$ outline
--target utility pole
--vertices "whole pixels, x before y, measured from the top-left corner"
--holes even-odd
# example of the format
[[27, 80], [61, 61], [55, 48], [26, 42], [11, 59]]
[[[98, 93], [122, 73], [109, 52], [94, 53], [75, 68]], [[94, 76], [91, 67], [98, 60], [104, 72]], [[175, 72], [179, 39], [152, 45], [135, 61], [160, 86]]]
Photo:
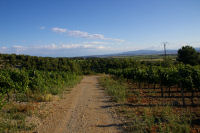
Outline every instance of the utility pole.
[[166, 48], [167, 42], [163, 42], [164, 50], [164, 61], [166, 62], [167, 57]]

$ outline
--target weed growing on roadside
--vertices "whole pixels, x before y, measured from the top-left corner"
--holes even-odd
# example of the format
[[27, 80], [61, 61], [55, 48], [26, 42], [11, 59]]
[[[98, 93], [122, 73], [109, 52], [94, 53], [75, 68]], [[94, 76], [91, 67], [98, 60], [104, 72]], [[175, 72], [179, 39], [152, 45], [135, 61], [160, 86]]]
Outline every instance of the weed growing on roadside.
[[[134, 105], [133, 106], [129, 106], [125, 104], [122, 104], [116, 111], [118, 112], [119, 116], [123, 117], [126, 121], [124, 127], [125, 131], [130, 132], [139, 133], [150, 132], [169, 133], [173, 132], [189, 133], [191, 129], [191, 123], [192, 117], [190, 112], [189, 111], [183, 112], [178, 112], [178, 113], [170, 106], [152, 106], [148, 104], [146, 106], [142, 106], [144, 101], [144, 99], [141, 95], [140, 90], [128, 89], [128, 87], [126, 87], [125, 83], [117, 79], [107, 76], [105, 76], [100, 79], [100, 84], [104, 87], [106, 92], [115, 100], [113, 101], [119, 102], [123, 101], [127, 103], [127, 102], [132, 101], [130, 102]], [[152, 96], [154, 93], [156, 92], [152, 92]]]
[[12, 132], [27, 131], [32, 130], [35, 126], [35, 125], [31, 123], [32, 124], [27, 125], [25, 120], [27, 116], [31, 116], [32, 114], [33, 107], [29, 104], [23, 104], [25, 105], [19, 104], [14, 104], [10, 103], [10, 104], [5, 105], [0, 112], [0, 132]]
[[127, 89], [125, 85], [124, 86], [122, 82], [120, 83], [108, 77], [103, 77], [101, 78], [100, 79], [100, 83], [105, 89], [108, 94], [108, 95], [112, 96], [112, 99], [117, 102], [122, 102], [126, 101], [127, 94], [125, 93], [127, 93]]

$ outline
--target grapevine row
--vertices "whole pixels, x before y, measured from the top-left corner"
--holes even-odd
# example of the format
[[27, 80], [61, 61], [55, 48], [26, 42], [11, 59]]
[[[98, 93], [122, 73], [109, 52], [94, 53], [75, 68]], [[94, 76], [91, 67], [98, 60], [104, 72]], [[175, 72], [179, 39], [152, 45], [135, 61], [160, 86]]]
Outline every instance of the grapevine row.
[[155, 87], [158, 84], [160, 86], [161, 92], [161, 98], [162, 96], [163, 98], [164, 94], [163, 88], [165, 87], [169, 89], [169, 97], [170, 95], [170, 88], [176, 85], [177, 89], [181, 87], [181, 91], [183, 106], [185, 106], [184, 92], [187, 91], [191, 92], [191, 101], [192, 105], [194, 105], [194, 101], [193, 100], [195, 91], [199, 91], [200, 89], [200, 71], [199, 67], [189, 66], [191, 65], [184, 65], [180, 64], [178, 65], [173, 65], [169, 67], [153, 66], [148, 66], [138, 67], [123, 69], [111, 69], [110, 68], [109, 73], [118, 77], [122, 77], [133, 81], [138, 84], [138, 88], [142, 88], [141, 87], [142, 84], [146, 84], [150, 85]]
[[54, 95], [60, 93], [58, 92], [62, 91], [62, 87], [67, 87], [71, 86], [80, 80], [78, 80], [79, 76], [77, 74], [69, 72], [58, 72], [48, 71], [28, 70], [17, 70], [19, 69], [14, 70], [4, 69], [0, 69], [0, 88], [1, 100], [3, 96], [7, 97], [8, 102], [12, 97], [16, 98], [17, 94], [25, 94], [27, 99], [31, 98], [32, 93], [33, 94], [50, 94]]

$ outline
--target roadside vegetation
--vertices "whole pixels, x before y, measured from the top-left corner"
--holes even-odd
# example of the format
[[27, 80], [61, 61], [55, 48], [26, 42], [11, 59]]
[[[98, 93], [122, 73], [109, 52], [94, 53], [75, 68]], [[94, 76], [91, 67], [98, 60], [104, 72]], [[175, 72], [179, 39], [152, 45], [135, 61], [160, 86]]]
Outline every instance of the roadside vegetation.
[[[190, 65], [198, 64], [198, 58], [191, 58], [194, 60], [192, 62], [189, 58], [178, 55], [178, 60], [186, 64], [176, 63], [172, 64], [167, 62], [163, 62], [163, 65], [158, 65], [152, 64], [146, 65], [140, 64], [135, 65], [133, 68], [117, 69], [109, 69], [108, 75], [109, 74], [112, 76], [105, 76], [99, 80], [101, 84], [112, 98], [113, 99], [121, 99], [121, 88], [126, 88], [126, 93], [122, 96], [127, 96], [122, 100], [113, 100], [119, 103], [118, 106], [114, 107], [118, 114], [124, 121], [123, 129], [127, 132], [188, 132], [186, 133], [193, 132], [199, 133], [200, 129], [200, 102], [199, 104], [200, 90], [199, 88], [200, 84], [200, 69], [199, 65], [193, 66]], [[180, 54], [182, 50], [187, 51], [187, 48], [189, 49], [189, 55], [193, 57], [198, 55], [199, 53], [191, 52], [191, 47], [183, 47], [183, 48], [179, 50]], [[194, 56], [190, 55], [194, 53]], [[108, 92], [111, 91], [112, 93]]]
[[79, 83], [82, 77], [78, 70], [76, 63], [70, 60], [66, 59], [56, 59], [57, 63], [55, 63], [53, 58], [49, 58], [35, 57], [20, 55], [1, 55], [0, 62], [1, 62], [0, 75], [0, 132], [24, 132], [33, 131], [36, 126], [37, 122], [33, 122], [33, 119], [37, 119], [34, 121], [39, 121], [44, 118], [38, 111], [42, 103], [49, 102], [62, 98], [62, 94], [70, 90], [70, 88]]
[[104, 90], [108, 93], [107, 94], [112, 96], [112, 100], [116, 102], [125, 102], [127, 97], [127, 87], [125, 83], [121, 81], [117, 81], [112, 78], [109, 78], [109, 76], [105, 76], [100, 78], [100, 82], [101, 86], [104, 86], [102, 87], [106, 89]]
[[64, 72], [54, 72], [31, 70], [11, 70], [0, 70], [0, 83], [1, 89], [0, 91], [2, 95], [2, 102], [1, 100], [2, 105], [5, 104], [2, 108], [0, 112], [0, 132], [13, 132], [31, 130], [37, 125], [30, 123], [26, 124], [26, 118], [32, 116], [35, 110], [34, 103], [39, 102], [49, 102], [53, 100], [56, 95], [60, 95], [68, 88], [72, 87], [80, 81], [81, 77], [74, 73]]
[[[170, 101], [166, 98], [164, 99], [159, 96], [161, 92], [157, 93], [158, 89], [153, 89], [139, 88], [135, 83], [125, 80], [122, 78], [118, 78], [110, 76], [105, 76], [100, 79], [100, 83], [105, 89], [108, 95], [110, 95], [114, 101], [118, 103], [114, 108], [118, 115], [123, 121], [123, 129], [127, 132], [139, 132], [137, 133], [146, 132], [186, 132], [188, 133], [192, 131], [198, 132], [198, 128], [193, 127], [198, 127], [198, 123], [196, 123], [199, 119], [198, 115], [199, 107], [191, 108], [192, 107], [183, 108], [178, 105], [179, 98], [174, 98]], [[117, 89], [119, 88], [126, 88], [126, 93], [122, 96], [127, 96], [121, 99], [121, 89]], [[119, 92], [109, 93], [108, 90], [113, 90], [118, 83], [118, 88], [114, 90]], [[173, 105], [165, 103], [170, 103], [171, 101]], [[114, 99], [119, 99], [117, 101]]]
[[79, 83], [83, 75], [103, 73], [109, 75], [100, 79], [100, 83], [105, 89], [108, 95], [112, 96], [112, 100], [120, 104], [119, 108], [116, 109], [127, 121], [124, 126], [127, 132], [131, 131], [144, 132], [189, 132], [199, 130], [200, 126], [200, 105], [199, 101], [200, 93], [200, 54], [188, 45], [179, 50], [177, 56], [172, 55], [162, 59], [163, 56], [151, 56], [142, 58], [141, 56], [136, 57], [104, 58], [60, 58], [40, 57], [10, 54], [0, 54], [0, 132], [16, 132], [31, 131], [37, 126], [27, 120], [29, 118], [37, 115], [37, 118], [44, 118], [37, 111], [40, 107], [36, 105], [39, 103], [49, 102], [62, 97], [62, 94], [70, 90], [70, 88]]

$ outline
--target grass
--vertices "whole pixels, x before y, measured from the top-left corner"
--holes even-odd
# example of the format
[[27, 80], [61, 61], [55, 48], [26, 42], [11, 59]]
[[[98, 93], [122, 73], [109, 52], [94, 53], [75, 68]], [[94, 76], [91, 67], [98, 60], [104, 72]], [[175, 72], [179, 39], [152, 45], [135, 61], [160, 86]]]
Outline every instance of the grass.
[[32, 108], [31, 104], [22, 104], [24, 105], [17, 103], [10, 103], [6, 105], [5, 105], [0, 112], [0, 132], [17, 132], [28, 131], [32, 130], [35, 126], [35, 125], [31, 123], [29, 124], [26, 123], [26, 117], [30, 116], [32, 115], [33, 107]]
[[[124, 117], [130, 122], [128, 126], [127, 126], [125, 130], [128, 132], [139, 132], [137, 133], [146, 132], [167, 132], [165, 133], [172, 132], [189, 133], [190, 131], [190, 125], [191, 121], [190, 116], [186, 116], [186, 114], [185, 113], [181, 114], [177, 114], [174, 112], [173, 111], [171, 107], [164, 107], [144, 108], [140, 108], [130, 109], [130, 107], [125, 106], [123, 109], [127, 111], [121, 111], [121, 114]], [[118, 111], [119, 113], [122, 109], [118, 109]]]
[[[118, 106], [114, 107], [120, 119], [121, 118], [123, 122], [123, 128], [125, 132], [144, 133], [158, 133], [156, 132], [163, 133], [180, 133], [178, 132], [183, 133], [198, 132], [199, 131], [199, 127], [194, 128], [193, 121], [194, 119], [199, 120], [196, 116], [197, 114], [198, 116], [198, 110], [194, 113], [191, 108], [179, 108], [172, 106], [168, 105], [164, 106], [161, 106], [160, 102], [166, 102], [164, 101], [160, 101], [156, 99], [149, 99], [144, 95], [143, 91], [147, 91], [146, 90], [138, 89], [133, 89], [134, 84], [129, 84], [123, 79], [118, 79], [114, 77], [109, 76], [105, 76], [100, 79], [100, 84], [104, 87], [106, 92], [117, 102], [123, 101], [123, 103]], [[149, 93], [148, 95], [153, 95], [157, 94], [154, 91], [153, 93]]]
[[103, 77], [101, 78], [100, 79], [100, 84], [104, 87], [106, 92], [107, 92], [108, 95], [112, 96], [112, 99], [117, 102], [125, 102], [126, 100], [127, 95], [126, 94], [127, 88], [122, 82], [118, 82], [111, 78], [107, 77]]

